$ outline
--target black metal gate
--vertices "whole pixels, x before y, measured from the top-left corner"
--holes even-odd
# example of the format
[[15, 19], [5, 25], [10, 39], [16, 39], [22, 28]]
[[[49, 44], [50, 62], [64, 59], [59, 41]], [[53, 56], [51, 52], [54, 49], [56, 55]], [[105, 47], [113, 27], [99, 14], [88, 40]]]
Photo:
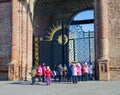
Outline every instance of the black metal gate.
[[[34, 36], [33, 51], [33, 64], [37, 66], [37, 65], [42, 63], [45, 62], [47, 66], [48, 65], [52, 67], [50, 68], [53, 68], [59, 64], [63, 64], [62, 65], [66, 64], [68, 66], [70, 62], [74, 61], [79, 62], [85, 62], [94, 61], [94, 31], [87, 31], [87, 32], [82, 29], [81, 24], [78, 23], [77, 20], [74, 24], [73, 21], [71, 25], [70, 23], [69, 25], [70, 19], [61, 19], [52, 24], [51, 28], [50, 26], [50, 31], [43, 37], [42, 38], [38, 36]], [[76, 23], [77, 22], [77, 25]]]
[[[69, 62], [75, 61], [78, 62], [82, 63], [87, 62], [93, 61], [92, 62], [95, 60], [95, 56], [94, 51], [95, 53], [94, 42], [94, 31], [84, 31], [81, 25], [82, 24], [78, 24], [72, 23], [72, 25], [70, 25], [69, 30], [69, 55], [68, 53], [69, 57]], [[92, 19], [91, 21], [93, 22]], [[90, 21], [89, 23], [91, 23]]]

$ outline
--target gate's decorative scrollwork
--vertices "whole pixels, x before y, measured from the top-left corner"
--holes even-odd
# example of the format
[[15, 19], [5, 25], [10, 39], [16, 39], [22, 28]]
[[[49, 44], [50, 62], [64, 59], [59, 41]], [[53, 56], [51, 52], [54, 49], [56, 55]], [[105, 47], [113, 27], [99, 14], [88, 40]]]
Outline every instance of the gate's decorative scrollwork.
[[[66, 24], [62, 25], [62, 20], [58, 21], [57, 21], [50, 26], [48, 31], [44, 38], [43, 37], [44, 41], [52, 41], [54, 36], [57, 31], [61, 30], [62, 31], [62, 27], [63, 28], [68, 26]], [[62, 32], [61, 33], [61, 34], [57, 36], [57, 39], [56, 39], [59, 45], [60, 43], [61, 45], [64, 44], [64, 45], [67, 44], [68, 40], [68, 39], [67, 35], [63, 33], [62, 35]], [[63, 43], [62, 37], [65, 37], [63, 38], [64, 40], [64, 41]]]

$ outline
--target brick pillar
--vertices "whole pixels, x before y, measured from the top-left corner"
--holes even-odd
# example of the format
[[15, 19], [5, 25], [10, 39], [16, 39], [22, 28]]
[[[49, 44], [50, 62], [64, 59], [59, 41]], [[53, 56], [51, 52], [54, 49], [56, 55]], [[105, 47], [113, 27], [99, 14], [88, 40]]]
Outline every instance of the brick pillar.
[[28, 80], [30, 78], [30, 74], [29, 73], [31, 69], [32, 61], [32, 40], [33, 34], [32, 30], [33, 32], [32, 24], [33, 22], [30, 16], [28, 7], [28, 3], [25, 1], [12, 0], [12, 26], [13, 24], [12, 29], [12, 60], [8, 67], [9, 71], [8, 74], [9, 72], [8, 79], [11, 80]]
[[97, 33], [98, 31], [100, 35], [98, 35], [99, 37], [99, 43], [96, 44], [101, 44], [97, 46], [99, 46], [99, 50], [98, 50], [99, 52], [98, 57], [99, 55], [98, 59], [98, 63], [99, 69], [98, 67], [99, 71], [99, 80], [109, 80], [109, 63], [108, 48], [108, 11], [107, 6], [108, 8], [107, 1], [108, 0], [97, 0], [96, 3], [96, 5], [99, 5], [95, 7], [97, 7], [97, 10], [95, 10], [99, 12], [99, 13], [95, 15], [100, 15], [96, 18], [100, 21], [97, 22], [99, 23], [97, 27], [99, 27], [97, 31]]
[[9, 70], [8, 71], [9, 75], [8, 73], [8, 79], [10, 80], [14, 80], [18, 79], [18, 72], [15, 72], [15, 65], [18, 64], [19, 54], [19, 38], [18, 23], [18, 6], [17, 8], [18, 3], [17, 0], [12, 0], [12, 53], [11, 58], [12, 60], [8, 67]]

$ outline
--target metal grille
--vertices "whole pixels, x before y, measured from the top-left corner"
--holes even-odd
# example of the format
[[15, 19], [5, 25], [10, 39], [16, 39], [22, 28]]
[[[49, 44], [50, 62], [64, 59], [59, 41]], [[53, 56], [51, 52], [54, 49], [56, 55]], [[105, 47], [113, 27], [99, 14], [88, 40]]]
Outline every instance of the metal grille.
[[85, 9], [92, 9], [94, 8], [93, 4], [94, 0], [36, 0], [34, 4], [34, 9], [35, 7], [34, 11], [34, 15], [38, 16], [43, 15], [60, 14], [72, 12], [79, 11]]
[[69, 32], [70, 30], [69, 35], [69, 62], [74, 61], [81, 62], [85, 62], [94, 61], [95, 57], [94, 59], [94, 31], [89, 31], [85, 32], [80, 25], [70, 25]]

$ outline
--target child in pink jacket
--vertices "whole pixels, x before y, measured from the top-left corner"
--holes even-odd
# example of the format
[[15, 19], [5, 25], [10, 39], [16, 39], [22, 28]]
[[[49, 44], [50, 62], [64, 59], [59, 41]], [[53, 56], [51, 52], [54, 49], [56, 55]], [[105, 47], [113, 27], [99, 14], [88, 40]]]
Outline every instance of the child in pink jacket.
[[84, 73], [84, 80], [87, 81], [88, 80], [88, 76], [89, 68], [87, 63], [85, 62], [83, 69]]
[[78, 63], [77, 66], [77, 77], [78, 81], [81, 81], [82, 75], [82, 67], [80, 63]]

